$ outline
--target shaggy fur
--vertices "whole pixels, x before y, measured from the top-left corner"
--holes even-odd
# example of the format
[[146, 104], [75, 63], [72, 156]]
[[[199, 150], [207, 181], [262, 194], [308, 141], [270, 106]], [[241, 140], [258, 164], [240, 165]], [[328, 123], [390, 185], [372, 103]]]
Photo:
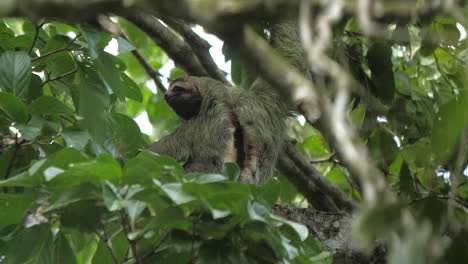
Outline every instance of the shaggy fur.
[[[151, 151], [170, 156], [183, 163], [186, 172], [220, 173], [224, 161], [236, 161], [242, 170], [240, 180], [249, 183], [262, 184], [272, 175], [281, 145], [285, 136], [286, 121], [290, 113], [290, 107], [285, 103], [289, 101], [277, 95], [267, 82], [259, 78], [252, 85], [251, 89], [247, 90], [237, 89], [223, 84], [210, 78], [198, 77], [184, 77], [184, 79], [175, 81], [183, 81], [186, 88], [197, 90], [202, 99], [198, 114], [182, 123], [174, 132], [150, 146]], [[296, 23], [284, 22], [271, 26], [271, 43], [283, 57], [300, 71], [305, 72], [306, 68], [304, 57], [298, 36]]]

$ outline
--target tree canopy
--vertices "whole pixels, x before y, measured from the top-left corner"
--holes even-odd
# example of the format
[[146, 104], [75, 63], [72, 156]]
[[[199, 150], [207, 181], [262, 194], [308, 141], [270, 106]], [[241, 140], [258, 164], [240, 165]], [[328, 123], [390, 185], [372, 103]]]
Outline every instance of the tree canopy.
[[[463, 1], [397, 1], [201, 0], [197, 1], [37, 0], [7, 1], [0, 2], [0, 263], [73, 263], [80, 264], [103, 263], [399, 263], [465, 263], [468, 259], [468, 74], [467, 4]], [[280, 154], [275, 175], [262, 186], [238, 183], [240, 168], [235, 163], [225, 163], [222, 174], [185, 174], [181, 164], [171, 158], [146, 151], [147, 145], [170, 133], [181, 121], [163, 99], [169, 81], [185, 75], [205, 76], [244, 90], [257, 78], [264, 78], [280, 92], [292, 96], [295, 114], [288, 123], [288, 139]], [[310, 70], [302, 74], [293, 69], [268, 45], [269, 25], [285, 19], [295, 19]], [[232, 65], [229, 72], [220, 71], [209, 52], [210, 43], [192, 30], [196, 25], [223, 40], [223, 56]], [[142, 133], [135, 119], [144, 113], [153, 127], [152, 135]], [[161, 73], [161, 68], [172, 61], [175, 65], [168, 76]], [[111, 42], [119, 48], [117, 52], [107, 52]]]

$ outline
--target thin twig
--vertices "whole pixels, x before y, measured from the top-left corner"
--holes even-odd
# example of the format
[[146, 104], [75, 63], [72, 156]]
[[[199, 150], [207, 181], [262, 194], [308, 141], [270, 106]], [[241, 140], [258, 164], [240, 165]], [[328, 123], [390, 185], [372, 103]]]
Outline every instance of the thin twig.
[[[143, 262], [148, 259], [154, 256], [159, 252], [162, 250], [159, 250], [162, 244], [166, 241], [169, 236], [169, 232], [167, 232], [158, 244], [151, 250], [141, 257], [141, 261], [143, 261]], [[161, 249], [163, 250], [171, 246], [168, 246], [168, 247]]]
[[80, 34], [78, 34], [75, 38], [70, 41], [65, 47], [55, 50], [51, 51], [41, 55], [41, 56], [34, 58], [31, 59], [31, 62], [35, 62], [36, 61], [47, 57], [60, 52], [65, 51], [70, 51], [69, 47], [82, 35]]
[[120, 262], [113, 249], [112, 246], [111, 240], [108, 239], [105, 233], [104, 226], [102, 226], [103, 230], [104, 230], [102, 235], [97, 231], [94, 232], [105, 244], [108, 249], [113, 260], [115, 264], [119, 264]]
[[46, 21], [42, 22], [38, 25], [35, 25], [35, 29], [36, 29], [32, 43], [27, 53], [30, 54], [32, 53], [30, 52], [32, 52], [39, 35], [40, 31], [40, 30], [44, 24], [45, 22]]
[[40, 85], [43, 86], [49, 82], [56, 81], [73, 74], [77, 72], [77, 69], [75, 69], [73, 70], [68, 72], [53, 78], [50, 78], [51, 73], [49, 74], [48, 75], [47, 79]]
[[[131, 52], [136, 59], [137, 59], [148, 75], [154, 82], [157, 88], [160, 92], [164, 94], [167, 90], [159, 77], [163, 77], [169, 80], [171, 79], [163, 75], [159, 72], [153, 69], [153, 68], [147, 61], [141, 53], [135, 48]], [[119, 25], [115, 23], [107, 16], [102, 15], [97, 18], [102, 28], [107, 31], [114, 35], [118, 36], [124, 39], [129, 42], [131, 41], [126, 33], [122, 29]]]
[[175, 64], [183, 68], [189, 75], [198, 76], [209, 76], [209, 75], [198, 59], [190, 45], [189, 45], [157, 19], [155, 16], [140, 11], [140, 10], [129, 9], [121, 15], [134, 24], [151, 37], [155, 44], [165, 51], [172, 60], [174, 60]]
[[130, 224], [126, 215], [123, 209], [121, 210], [120, 211], [120, 217], [123, 229], [123, 231], [128, 242], [129, 243], [132, 254], [135, 259], [135, 263], [137, 264], [141, 264], [142, 263], [140, 259], [137, 254], [136, 241], [129, 238], [129, 234], [131, 231], [131, 229]]
[[458, 57], [454, 54], [450, 52], [447, 48], [439, 46], [438, 48], [441, 48], [443, 50], [452, 57], [458, 62], [463, 65], [466, 66], [468, 66], [468, 63], [467, 63]]
[[441, 68], [439, 62], [438, 58], [435, 52], [433, 52], [433, 55], [435, 59], [436, 65], [437, 68], [445, 82], [452, 88], [452, 92], [455, 93], [456, 93], [457, 89], [450, 81]]
[[[14, 150], [12, 156], [9, 161], [7, 169], [5, 175], [4, 180], [8, 179], [9, 176], [13, 167], [13, 165], [15, 161], [17, 153], [18, 150], [20, 145], [18, 141], [18, 133], [15, 133], [15, 139]], [[4, 186], [6, 187], [3, 187], [4, 193], [7, 193], [8, 191], [8, 187]]]

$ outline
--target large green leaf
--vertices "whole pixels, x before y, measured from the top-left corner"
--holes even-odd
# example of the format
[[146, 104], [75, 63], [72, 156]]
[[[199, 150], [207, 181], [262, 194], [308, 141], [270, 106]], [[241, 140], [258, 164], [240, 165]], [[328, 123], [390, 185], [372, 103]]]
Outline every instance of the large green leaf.
[[138, 102], [142, 102], [142, 97], [143, 97], [139, 86], [129, 77], [124, 73], [122, 73], [121, 76], [123, 80], [123, 82], [125, 86], [125, 96], [130, 99], [134, 100]]
[[151, 185], [154, 178], [163, 183], [179, 181], [182, 177], [184, 172], [182, 166], [173, 159], [166, 156], [159, 156], [146, 152], [141, 152], [135, 157], [127, 161], [124, 168], [123, 179], [125, 184], [136, 184]]
[[377, 42], [370, 47], [368, 51], [366, 56], [371, 73], [371, 79], [375, 86], [375, 90], [371, 90], [382, 102], [386, 104], [390, 104], [393, 100], [395, 91], [395, 83], [393, 71], [392, 54], [392, 49], [390, 44], [383, 42]]
[[68, 242], [62, 234], [58, 233], [54, 240], [54, 237], [48, 225], [39, 225], [28, 229], [22, 230], [19, 234], [15, 236], [14, 240], [9, 243], [5, 252], [4, 253], [4, 258], [1, 263], [16, 264], [20, 263], [25, 264], [54, 264], [67, 263], [74, 264], [76, 261], [73, 253]]
[[78, 29], [80, 30], [88, 44], [87, 49], [88, 47], [91, 57], [92, 61], [93, 60], [99, 57], [101, 52], [111, 39], [110, 35], [102, 32], [92, 27], [84, 25], [78, 25]]
[[12, 94], [8, 93], [0, 92], [0, 111], [2, 111], [11, 122], [25, 123], [28, 119], [28, 111], [24, 103], [18, 98]]
[[5, 51], [0, 57], [0, 90], [13, 93], [15, 95], [21, 98], [23, 98], [27, 96], [32, 73], [31, 63], [30, 58], [26, 52], [20, 51], [16, 52], [10, 51]]
[[68, 145], [69, 146], [76, 149], [81, 150], [88, 144], [90, 137], [88, 132], [86, 131], [74, 129], [66, 129], [62, 131], [61, 130], [60, 134]]
[[127, 116], [122, 114], [116, 113], [112, 113], [110, 116], [110, 123], [111, 129], [109, 139], [106, 143], [107, 149], [116, 157], [123, 157], [124, 159], [128, 159], [136, 155], [139, 149], [143, 147], [143, 140], [141, 137], [141, 132], [138, 126], [134, 120]]
[[203, 263], [209, 264], [213, 263], [214, 264], [232, 264], [241, 263], [244, 261], [246, 261], [244, 256], [242, 254], [240, 249], [230, 248], [228, 245], [228, 241], [218, 241], [210, 241], [205, 243], [201, 246], [199, 254], [200, 258], [200, 263], [205, 264]]
[[19, 224], [22, 220], [34, 200], [34, 197], [30, 195], [20, 194], [0, 194], [0, 231], [4, 227], [14, 224]]
[[468, 126], [468, 93], [466, 92], [461, 94], [457, 100], [453, 100], [441, 106], [439, 112], [434, 121], [434, 128], [432, 136], [432, 149], [437, 156], [444, 161], [451, 153], [455, 144]]
[[120, 78], [120, 73], [116, 66], [112, 55], [108, 53], [104, 52], [100, 52], [98, 57], [94, 60], [96, 66], [97, 72], [102, 81], [109, 91], [113, 91], [116, 96], [122, 99], [125, 95], [125, 91], [124, 89], [123, 82]]
[[58, 115], [64, 114], [68, 115], [72, 115], [73, 111], [64, 103], [56, 98], [52, 96], [49, 96], [45, 95], [38, 98], [31, 103], [29, 107], [31, 113], [35, 114]]
[[83, 67], [80, 67], [79, 74], [80, 97], [78, 113], [85, 119], [80, 122], [81, 127], [87, 129], [92, 138], [99, 143], [103, 143], [107, 133], [109, 118], [107, 110], [110, 104], [110, 99], [109, 95], [103, 86], [101, 81], [95, 73]]

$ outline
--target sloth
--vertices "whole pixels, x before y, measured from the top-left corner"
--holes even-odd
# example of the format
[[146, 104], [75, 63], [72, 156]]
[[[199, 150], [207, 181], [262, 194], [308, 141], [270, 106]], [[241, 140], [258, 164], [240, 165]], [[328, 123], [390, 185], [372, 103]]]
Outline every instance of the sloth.
[[[273, 173], [279, 151], [285, 138], [286, 122], [291, 113], [288, 101], [278, 95], [269, 83], [260, 78], [256, 80], [249, 89], [240, 89], [229, 86], [210, 78], [188, 76], [175, 79], [170, 85], [165, 95], [165, 101], [183, 121], [171, 134], [150, 145], [149, 150], [160, 154], [167, 155], [182, 163], [186, 172], [213, 173], [220, 173], [225, 162], [234, 162], [238, 164], [241, 170], [240, 181], [246, 183], [263, 184]], [[303, 72], [306, 72], [303, 52], [298, 39], [296, 23], [282, 22], [271, 27], [271, 43], [286, 60]]]

